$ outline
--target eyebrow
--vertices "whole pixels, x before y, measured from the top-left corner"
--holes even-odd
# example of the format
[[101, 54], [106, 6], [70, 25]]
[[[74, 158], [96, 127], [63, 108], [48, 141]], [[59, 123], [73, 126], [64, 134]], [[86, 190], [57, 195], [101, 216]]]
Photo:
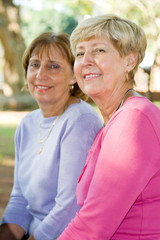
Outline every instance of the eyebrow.
[[[31, 57], [29, 60], [29, 62], [34, 61], [39, 62], [41, 59], [35, 57]], [[61, 64], [61, 62], [60, 61], [48, 59], [47, 62], [50, 63], [54, 63]]]
[[[97, 45], [103, 45], [107, 46], [108, 44], [101, 42], [96, 42], [98, 43], [94, 43], [90, 46], [94, 46], [93, 47]], [[79, 46], [77, 46], [76, 49], [81, 49], [85, 47], [81, 45]]]

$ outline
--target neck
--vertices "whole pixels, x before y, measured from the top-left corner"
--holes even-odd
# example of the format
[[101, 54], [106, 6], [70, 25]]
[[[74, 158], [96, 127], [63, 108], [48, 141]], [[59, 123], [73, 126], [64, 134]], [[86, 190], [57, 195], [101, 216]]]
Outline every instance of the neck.
[[39, 106], [41, 109], [42, 113], [44, 117], [48, 117], [57, 116], [63, 114], [63, 113], [70, 105], [74, 103], [78, 103], [79, 102], [79, 98], [78, 100], [77, 98], [72, 96], [68, 96], [67, 98], [62, 98], [62, 99], [58, 101], [53, 104], [54, 103], [50, 104], [46, 103], [47, 104], [39, 104]]
[[98, 107], [101, 113], [104, 120], [105, 125], [113, 115], [123, 104], [128, 97], [133, 96], [134, 93], [136, 93], [132, 88], [131, 86], [126, 86], [125, 88], [114, 91], [110, 94], [106, 94], [106, 93], [102, 95], [102, 94], [91, 99], [93, 99], [95, 103]]

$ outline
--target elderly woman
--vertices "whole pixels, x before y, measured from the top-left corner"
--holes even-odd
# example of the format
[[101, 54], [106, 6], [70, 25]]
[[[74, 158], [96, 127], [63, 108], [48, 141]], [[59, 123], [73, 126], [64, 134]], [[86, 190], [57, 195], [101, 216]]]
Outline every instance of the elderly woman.
[[61, 240], [132, 240], [142, 239], [147, 240], [160, 240], [160, 110], [152, 103], [147, 98], [142, 96], [133, 90], [134, 84], [134, 75], [140, 62], [141, 62], [144, 56], [146, 47], [146, 38], [142, 29], [133, 22], [113, 15], [104, 15], [90, 18], [81, 22], [72, 33], [71, 38], [71, 45], [76, 58], [74, 67], [76, 78], [81, 89], [85, 93], [92, 98], [99, 108], [105, 122], [105, 126], [97, 135], [89, 153], [84, 169], [79, 179], [77, 190], [77, 198], [78, 204], [82, 207], [75, 217], [58, 239]]
[[102, 122], [95, 111], [89, 104], [82, 100], [85, 96], [81, 91], [76, 83], [73, 71], [74, 58], [70, 49], [69, 36], [64, 33], [56, 34], [52, 32], [48, 32], [36, 37], [26, 50], [23, 57], [23, 64], [25, 71], [29, 91], [33, 98], [37, 101], [39, 108], [29, 113], [22, 121], [16, 132], [15, 140], [16, 148], [16, 158], [14, 184], [9, 203], [4, 213], [0, 230], [0, 240], [6, 240], [21, 239], [26, 231], [30, 235], [29, 239], [44, 240], [52, 240], [57, 238], [74, 216], [76, 212], [79, 208], [76, 203], [75, 190], [80, 173], [84, 165], [88, 151], [97, 133], [102, 126]]

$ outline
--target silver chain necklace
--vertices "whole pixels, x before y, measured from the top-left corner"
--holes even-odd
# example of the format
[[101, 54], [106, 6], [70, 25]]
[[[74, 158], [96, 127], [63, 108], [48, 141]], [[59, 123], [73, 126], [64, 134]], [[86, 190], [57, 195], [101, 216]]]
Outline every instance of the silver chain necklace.
[[125, 93], [117, 109], [116, 108], [116, 112], [123, 104], [128, 93], [128, 92], [133, 91], [135, 90], [133, 89], [128, 89]]
[[44, 148], [45, 143], [47, 140], [53, 129], [53, 128], [60, 117], [59, 115], [53, 122], [51, 125], [51, 126], [47, 134], [44, 138], [41, 139], [41, 124], [40, 122], [39, 131], [39, 140], [40, 148], [38, 152], [38, 154], [41, 154]]

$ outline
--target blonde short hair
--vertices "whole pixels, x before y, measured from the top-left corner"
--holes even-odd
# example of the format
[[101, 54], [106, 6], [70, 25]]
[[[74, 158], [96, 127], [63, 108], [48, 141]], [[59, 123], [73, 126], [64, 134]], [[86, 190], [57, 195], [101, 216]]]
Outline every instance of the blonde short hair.
[[71, 48], [74, 56], [77, 44], [78, 43], [85, 40], [89, 40], [98, 37], [107, 37], [112, 43], [119, 53], [121, 57], [126, 56], [132, 52], [137, 53], [137, 63], [135, 67], [129, 74], [129, 78], [134, 82], [134, 75], [139, 65], [144, 58], [145, 52], [147, 45], [146, 37], [144, 32], [142, 28], [135, 23], [127, 19], [121, 18], [115, 15], [107, 14], [109, 15], [103, 15], [91, 17], [80, 22], [77, 26], [72, 33], [70, 38], [71, 44]]

